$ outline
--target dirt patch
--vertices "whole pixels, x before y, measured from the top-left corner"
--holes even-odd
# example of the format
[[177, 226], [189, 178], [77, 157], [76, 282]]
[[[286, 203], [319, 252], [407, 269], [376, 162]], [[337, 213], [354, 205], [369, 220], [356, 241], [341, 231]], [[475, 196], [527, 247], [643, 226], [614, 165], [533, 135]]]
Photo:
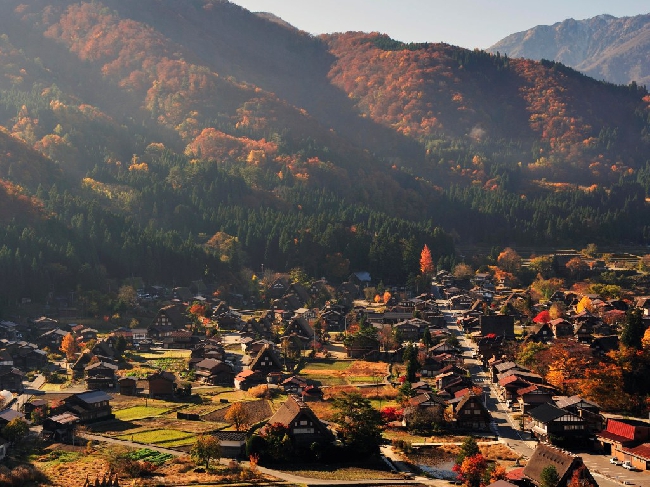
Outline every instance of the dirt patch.
[[355, 361], [348, 370], [349, 375], [372, 376], [383, 376], [387, 375], [388, 364], [384, 362], [375, 362], [359, 361]]

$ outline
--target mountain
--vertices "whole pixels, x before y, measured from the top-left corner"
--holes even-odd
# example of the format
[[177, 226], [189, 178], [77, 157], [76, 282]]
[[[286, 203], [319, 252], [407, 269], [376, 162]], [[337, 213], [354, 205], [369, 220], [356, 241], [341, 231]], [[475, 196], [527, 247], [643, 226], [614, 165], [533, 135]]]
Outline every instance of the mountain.
[[519, 57], [537, 60], [545, 59], [557, 61], [574, 68], [596, 79], [603, 79], [616, 84], [627, 84], [634, 82], [640, 85], [650, 84], [650, 14], [619, 18], [608, 15], [603, 15], [583, 20], [570, 19], [548, 26], [537, 26], [531, 29], [508, 36], [490, 47], [487, 51], [493, 53], [499, 52], [510, 57]]
[[100, 289], [111, 278], [139, 275], [147, 282], [178, 283], [203, 277], [222, 284], [225, 291], [246, 295], [259, 292], [252, 268], [286, 271], [299, 266], [309, 274], [337, 281], [362, 268], [388, 283], [403, 283], [417, 275], [420, 250], [427, 243], [439, 267], [451, 268], [456, 261], [455, 245], [579, 245], [591, 242], [648, 244], [650, 214], [645, 199], [650, 188], [650, 97], [643, 86], [621, 86], [594, 80], [558, 62], [518, 59], [441, 44], [403, 44], [378, 33], [348, 33], [315, 37], [222, 0], [141, 0], [133, 3], [120, 0], [3, 0], [0, 9], [0, 199], [9, 202], [0, 214], [0, 273], [0, 295], [13, 300], [61, 289]]

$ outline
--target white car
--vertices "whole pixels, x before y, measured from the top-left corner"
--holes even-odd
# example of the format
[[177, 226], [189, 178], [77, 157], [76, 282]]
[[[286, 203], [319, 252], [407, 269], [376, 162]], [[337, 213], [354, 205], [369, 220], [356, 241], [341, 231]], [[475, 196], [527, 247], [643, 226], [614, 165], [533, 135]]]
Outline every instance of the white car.
[[622, 463], [618, 458], [614, 457], [613, 457], [609, 459], [609, 461], [610, 463], [621, 467]]
[[628, 461], [626, 461], [622, 463], [622, 465], [623, 467], [629, 470], [635, 470], [635, 467]]

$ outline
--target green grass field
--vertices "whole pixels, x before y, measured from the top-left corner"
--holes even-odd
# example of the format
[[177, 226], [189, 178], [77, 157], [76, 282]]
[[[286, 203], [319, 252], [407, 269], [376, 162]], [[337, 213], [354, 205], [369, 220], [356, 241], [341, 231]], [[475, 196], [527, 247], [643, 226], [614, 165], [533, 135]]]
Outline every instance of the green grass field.
[[146, 444], [156, 444], [176, 442], [184, 440], [193, 440], [189, 442], [192, 443], [196, 435], [194, 434], [176, 430], [166, 429], [156, 429], [154, 430], [150, 430], [117, 436], [118, 439]]
[[192, 435], [192, 436], [185, 438], [157, 443], [157, 446], [167, 448], [171, 448], [184, 446], [193, 445], [196, 440], [196, 435]]
[[326, 360], [324, 361], [310, 362], [306, 363], [303, 368], [303, 372], [306, 370], [332, 370], [343, 371], [348, 369], [355, 361], [331, 360]]
[[141, 419], [159, 416], [171, 410], [168, 408], [145, 406], [136, 406], [128, 408], [114, 411], [114, 413], [116, 418], [123, 421], [128, 421]]

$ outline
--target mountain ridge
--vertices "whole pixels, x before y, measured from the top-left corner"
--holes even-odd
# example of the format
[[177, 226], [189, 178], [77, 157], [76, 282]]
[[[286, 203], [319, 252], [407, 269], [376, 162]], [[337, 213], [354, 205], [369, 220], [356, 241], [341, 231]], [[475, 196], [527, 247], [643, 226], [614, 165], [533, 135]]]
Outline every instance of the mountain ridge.
[[650, 14], [616, 18], [610, 15], [602, 15], [582, 20], [567, 19], [552, 25], [539, 25], [525, 31], [512, 34], [494, 44], [487, 51], [493, 53], [499, 52], [512, 57], [522, 57], [535, 60], [547, 59], [561, 62], [597, 79], [603, 79], [618, 84], [628, 84], [632, 82], [642, 85], [650, 84], [650, 67], [647, 62], [650, 51]]

